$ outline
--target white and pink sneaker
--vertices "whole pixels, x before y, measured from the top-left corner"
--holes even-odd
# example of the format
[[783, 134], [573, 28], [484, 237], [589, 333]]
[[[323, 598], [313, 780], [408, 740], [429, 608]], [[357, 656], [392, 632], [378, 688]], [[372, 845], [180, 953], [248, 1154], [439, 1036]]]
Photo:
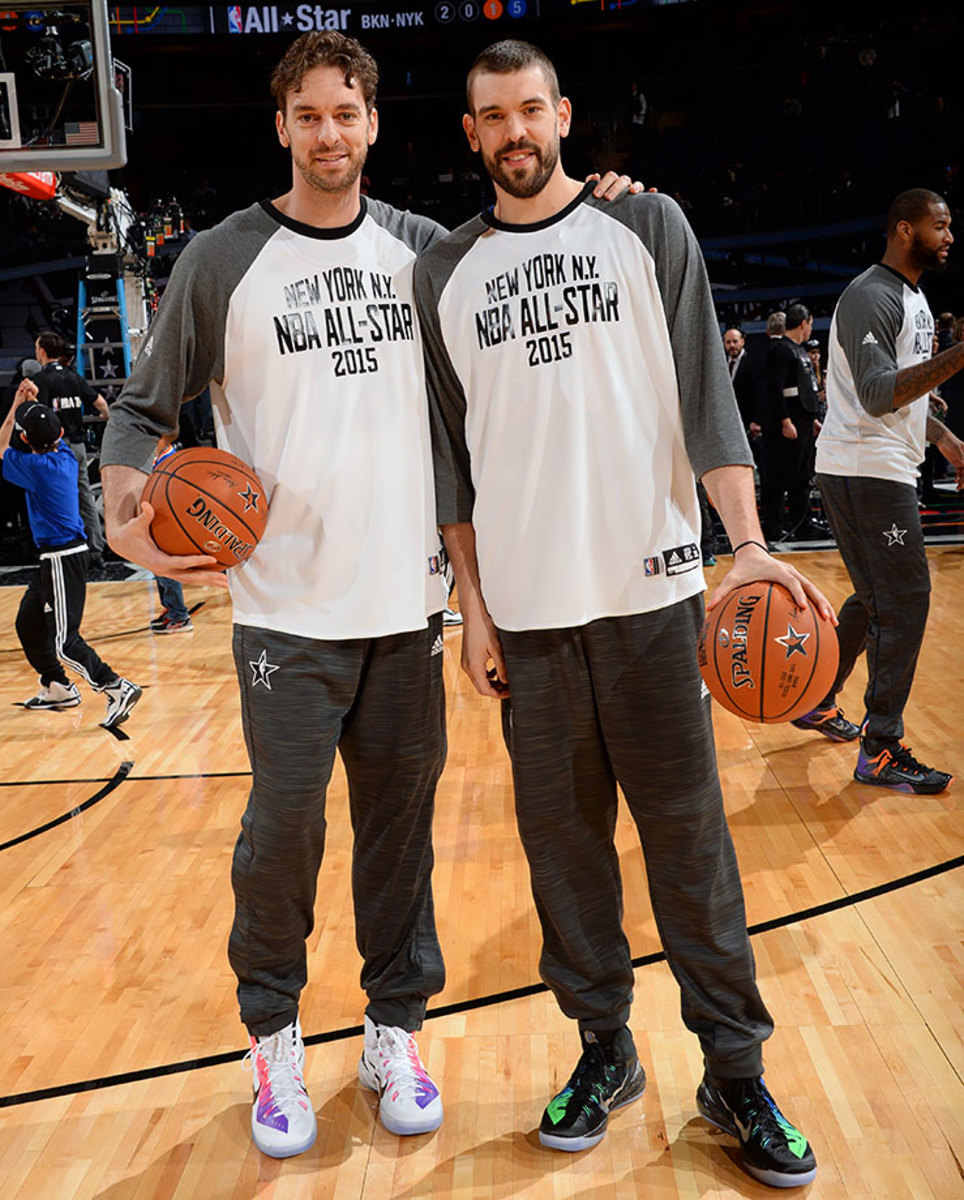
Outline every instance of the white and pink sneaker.
[[376, 1024], [366, 1015], [364, 1021], [364, 1046], [358, 1069], [359, 1080], [365, 1087], [380, 1093], [379, 1112], [381, 1122], [390, 1132], [402, 1136], [432, 1132], [440, 1127], [443, 1117], [443, 1108], [438, 1089], [420, 1061], [414, 1036], [404, 1029]]
[[251, 1119], [253, 1140], [261, 1153], [276, 1158], [284, 1158], [300, 1154], [312, 1146], [316, 1135], [316, 1119], [303, 1080], [305, 1053], [300, 1024], [297, 1020], [270, 1036], [250, 1039], [251, 1047], [246, 1060], [251, 1063], [255, 1096]]

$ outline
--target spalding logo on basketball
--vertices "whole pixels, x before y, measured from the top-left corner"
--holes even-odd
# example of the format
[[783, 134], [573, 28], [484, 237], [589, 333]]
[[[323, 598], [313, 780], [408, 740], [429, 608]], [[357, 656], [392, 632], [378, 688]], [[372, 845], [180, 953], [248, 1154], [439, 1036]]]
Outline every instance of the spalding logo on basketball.
[[812, 710], [827, 695], [836, 674], [839, 654], [836, 633], [831, 622], [821, 617], [812, 604], [800, 610], [787, 589], [775, 583], [755, 582], [730, 592], [705, 620], [699, 639], [698, 658], [701, 674], [713, 697], [726, 709], [747, 719], [768, 724], [793, 720]]
[[156, 513], [150, 527], [151, 536], [160, 549], [171, 555], [211, 555], [224, 567], [235, 566], [248, 558], [262, 536], [267, 518], [267, 502], [264, 489], [255, 473], [238, 457], [217, 448], [199, 447], [180, 451], [163, 458], [155, 467], [146, 484], [141, 498], [152, 505]]

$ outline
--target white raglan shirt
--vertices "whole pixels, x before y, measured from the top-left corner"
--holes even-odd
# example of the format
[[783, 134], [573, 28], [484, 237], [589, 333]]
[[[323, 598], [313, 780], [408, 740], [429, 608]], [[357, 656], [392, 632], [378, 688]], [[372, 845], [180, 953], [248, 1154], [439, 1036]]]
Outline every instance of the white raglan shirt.
[[895, 271], [879, 263], [858, 276], [842, 294], [831, 321], [827, 377], [827, 413], [816, 447], [816, 471], [821, 474], [877, 478], [914, 485], [926, 450], [927, 393], [895, 411], [892, 404], [897, 371], [927, 360], [932, 356], [934, 320], [923, 294]]
[[507, 630], [579, 626], [601, 617], [629, 615], [665, 607], [702, 591], [700, 519], [693, 471], [751, 460], [732, 391], [701, 256], [679, 207], [665, 197], [634, 197], [627, 203], [592, 202], [589, 188], [556, 217], [532, 226], [506, 226], [485, 213], [429, 249], [416, 267], [416, 292], [429, 355], [441, 524], [472, 519], [485, 602], [497, 626]]
[[146, 467], [158, 436], [175, 428], [180, 402], [210, 383], [218, 444], [253, 467], [265, 488], [270, 506], [264, 536], [250, 559], [229, 572], [235, 622], [318, 639], [378, 636], [422, 628], [444, 604], [421, 339], [414, 306], [412, 273], [416, 253], [443, 231], [434, 223], [365, 199], [358, 220], [342, 230], [320, 230], [293, 222], [266, 202], [234, 215], [215, 229], [194, 239], [177, 263], [144, 350], [112, 415], [102, 461]]

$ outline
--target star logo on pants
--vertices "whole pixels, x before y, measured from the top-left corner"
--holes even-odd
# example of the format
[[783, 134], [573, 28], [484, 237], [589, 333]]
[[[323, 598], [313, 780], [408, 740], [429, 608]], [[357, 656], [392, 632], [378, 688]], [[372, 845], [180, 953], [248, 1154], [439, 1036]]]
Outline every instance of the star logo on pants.
[[270, 679], [270, 675], [280, 668], [276, 665], [268, 664], [266, 650], [263, 649], [258, 660], [248, 662], [253, 672], [252, 687], [263, 684], [267, 690], [272, 690]]
[[904, 537], [909, 530], [903, 529], [898, 529], [895, 521], [890, 530], [884, 530], [883, 534], [887, 539], [888, 547], [897, 544], [904, 546]]

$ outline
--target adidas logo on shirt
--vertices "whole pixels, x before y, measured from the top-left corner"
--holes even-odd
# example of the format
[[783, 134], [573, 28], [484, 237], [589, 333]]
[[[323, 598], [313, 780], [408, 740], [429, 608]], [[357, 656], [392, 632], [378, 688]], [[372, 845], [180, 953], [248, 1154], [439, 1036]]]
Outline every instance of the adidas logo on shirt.
[[868, 331], [864, 338], [862, 342], [863, 345], [877, 345], [879, 344], [877, 340], [871, 331]]
[[443, 652], [444, 646], [442, 635], [438, 634], [433, 644], [430, 652], [430, 656], [434, 656]]

